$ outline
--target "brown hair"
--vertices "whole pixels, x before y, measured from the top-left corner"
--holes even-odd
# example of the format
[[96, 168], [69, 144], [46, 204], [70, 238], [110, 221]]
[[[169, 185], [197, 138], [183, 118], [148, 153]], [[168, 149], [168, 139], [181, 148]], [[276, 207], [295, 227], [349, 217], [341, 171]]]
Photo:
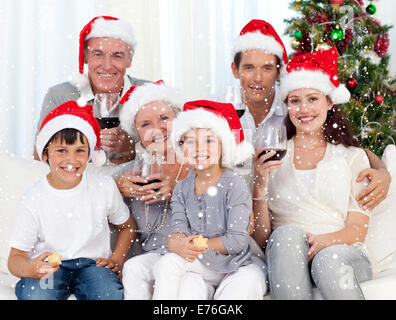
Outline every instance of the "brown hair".
[[[324, 124], [323, 129], [325, 140], [330, 143], [337, 145], [340, 143], [346, 147], [352, 146], [357, 147], [361, 147], [361, 145], [353, 134], [351, 127], [346, 117], [342, 111], [338, 106], [334, 105], [332, 109], [327, 112], [327, 118]], [[290, 139], [296, 135], [296, 129], [290, 118], [288, 113], [285, 119], [285, 124], [287, 132], [287, 138]]]
[[73, 144], [79, 139], [81, 143], [85, 144], [84, 143], [84, 139], [85, 135], [83, 133], [76, 129], [72, 128], [66, 128], [59, 131], [52, 136], [47, 143], [44, 148], [43, 151], [46, 155], [48, 158], [48, 150], [49, 144], [59, 139], [61, 143], [64, 142], [68, 145], [72, 145]]
[[[235, 54], [234, 59], [233, 61], [237, 68], [238, 70], [239, 68], [242, 57], [242, 52], [239, 52]], [[279, 70], [281, 65], [281, 61], [279, 57], [275, 55], [274, 55], [276, 59], [276, 65], [278, 70]]]

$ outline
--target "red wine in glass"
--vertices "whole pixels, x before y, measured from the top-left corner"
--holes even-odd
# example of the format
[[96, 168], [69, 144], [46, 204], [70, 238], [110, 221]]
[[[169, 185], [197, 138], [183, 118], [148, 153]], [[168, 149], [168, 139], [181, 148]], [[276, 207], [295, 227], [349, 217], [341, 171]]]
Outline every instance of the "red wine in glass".
[[245, 111], [245, 109], [236, 109], [237, 114], [239, 118], [239, 119], [244, 115]]
[[99, 124], [101, 129], [108, 129], [117, 127], [120, 125], [120, 121], [118, 117], [103, 117], [101, 118], [96, 118]]
[[281, 160], [286, 154], [287, 150], [285, 149], [277, 149], [273, 148], [275, 149], [266, 149], [262, 151], [259, 155], [260, 158], [261, 156], [274, 151], [277, 153], [268, 159], [263, 162], [278, 160]]
[[[158, 179], [152, 179], [154, 180], [150, 180], [146, 183], [142, 182], [134, 182], [134, 184], [141, 186], [143, 186], [148, 185], [154, 183], [158, 183], [162, 181]], [[154, 189], [152, 189], [156, 192], [160, 189], [158, 188]]]

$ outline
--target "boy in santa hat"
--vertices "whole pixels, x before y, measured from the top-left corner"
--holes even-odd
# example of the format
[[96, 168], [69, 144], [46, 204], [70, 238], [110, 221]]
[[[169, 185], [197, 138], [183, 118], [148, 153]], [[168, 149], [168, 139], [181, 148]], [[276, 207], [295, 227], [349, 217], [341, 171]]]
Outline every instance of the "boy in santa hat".
[[[65, 102], [71, 100], [79, 101], [80, 104], [90, 104], [94, 106], [94, 117], [100, 118], [100, 110], [94, 103], [95, 94], [102, 93], [115, 93], [122, 97], [131, 85], [140, 85], [148, 81], [139, 79], [126, 75], [126, 69], [131, 67], [133, 57], [137, 44], [132, 26], [128, 22], [109, 16], [99, 16], [94, 18], [81, 30], [79, 38], [79, 73], [72, 76], [70, 81], [59, 84], [49, 88], [42, 105], [38, 126], [39, 128], [45, 116], [56, 107]], [[111, 159], [120, 163], [133, 159], [134, 143], [120, 127], [102, 130], [102, 146], [104, 151], [108, 152], [117, 159]], [[109, 112], [109, 117], [118, 117], [120, 107], [117, 103]], [[88, 70], [87, 74], [83, 73], [85, 63]], [[39, 160], [39, 155], [35, 153], [35, 159]]]
[[[171, 225], [173, 233], [169, 241], [178, 238], [186, 238], [194, 235], [182, 253], [167, 253], [154, 266], [155, 289], [152, 299], [179, 299], [194, 298], [194, 288], [186, 289], [186, 285], [181, 287], [182, 279], [187, 273], [193, 272], [201, 277], [201, 282], [216, 289], [213, 299], [262, 299], [266, 289], [265, 274], [261, 268], [263, 264], [254, 264], [251, 254], [249, 231], [250, 215], [252, 207], [252, 200], [246, 184], [243, 179], [232, 171], [235, 165], [250, 157], [254, 148], [245, 140], [238, 116], [232, 104], [217, 103], [212, 101], [200, 100], [185, 103], [183, 110], [172, 123], [171, 142], [178, 156], [186, 161], [193, 168], [185, 179], [177, 183], [173, 193], [171, 202], [172, 216]], [[229, 286], [222, 284], [223, 280], [230, 274], [245, 281], [238, 281], [244, 285], [237, 290], [229, 290]], [[201, 256], [190, 255], [191, 247], [208, 248]], [[201, 296], [199, 292], [195, 292], [196, 296]]]
[[[11, 247], [8, 263], [10, 272], [21, 279], [17, 284], [15, 290], [18, 299], [66, 299], [73, 293], [77, 299], [89, 300], [104, 299], [123, 299], [123, 288], [118, 276], [131, 245], [134, 235], [131, 231], [136, 229], [125, 204], [112, 178], [86, 172], [87, 161], [97, 156], [94, 147], [100, 148], [100, 127], [93, 115], [92, 106], [79, 107], [75, 101], [69, 101], [52, 110], [44, 119], [37, 138], [36, 147], [41, 160], [49, 163], [50, 173], [29, 188], [21, 199], [10, 243]], [[119, 229], [117, 244], [113, 253], [110, 247], [110, 237], [109, 222]], [[59, 254], [57, 262], [51, 262], [52, 252]]]

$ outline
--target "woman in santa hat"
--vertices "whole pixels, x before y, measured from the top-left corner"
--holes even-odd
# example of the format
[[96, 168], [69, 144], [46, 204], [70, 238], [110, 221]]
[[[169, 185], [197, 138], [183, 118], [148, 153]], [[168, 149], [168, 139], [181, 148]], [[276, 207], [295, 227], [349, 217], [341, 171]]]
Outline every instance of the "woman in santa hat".
[[187, 273], [194, 273], [202, 285], [215, 290], [213, 299], [262, 299], [266, 291], [264, 267], [261, 260], [253, 258], [250, 243], [249, 229], [252, 206], [251, 195], [243, 178], [235, 174], [232, 170], [236, 165], [248, 159], [253, 153], [253, 147], [245, 140], [240, 122], [233, 105], [204, 100], [185, 103], [183, 111], [173, 122], [172, 128], [171, 141], [178, 157], [185, 160], [192, 168], [188, 176], [177, 184], [173, 192], [171, 205], [172, 213], [171, 227], [173, 231], [168, 243], [180, 239], [185, 240], [186, 247], [204, 248], [200, 255], [190, 254], [187, 249], [176, 253], [168, 253], [159, 260], [154, 267], [155, 286], [153, 299], [197, 299], [201, 297], [198, 286], [187, 288], [181, 284]]
[[[267, 213], [256, 217], [261, 221], [265, 221], [266, 227], [270, 230], [268, 208], [270, 213], [273, 232], [266, 245], [266, 249], [271, 297], [275, 299], [313, 299], [313, 285], [319, 289], [321, 296], [325, 299], [365, 299], [359, 284], [372, 278], [372, 262], [365, 241], [371, 214], [365, 207], [360, 207], [355, 199], [365, 186], [366, 181], [357, 182], [359, 172], [370, 167], [368, 158], [353, 135], [349, 125], [338, 104], [346, 103], [350, 97], [350, 93], [339, 81], [337, 71], [337, 53], [335, 49], [300, 55], [292, 59], [281, 76], [280, 94], [288, 106], [289, 114], [286, 120], [288, 135], [287, 154], [282, 161], [263, 162], [255, 167], [260, 186], [256, 186], [254, 195], [261, 200], [257, 201], [255, 212]], [[265, 238], [259, 240], [264, 247]]]

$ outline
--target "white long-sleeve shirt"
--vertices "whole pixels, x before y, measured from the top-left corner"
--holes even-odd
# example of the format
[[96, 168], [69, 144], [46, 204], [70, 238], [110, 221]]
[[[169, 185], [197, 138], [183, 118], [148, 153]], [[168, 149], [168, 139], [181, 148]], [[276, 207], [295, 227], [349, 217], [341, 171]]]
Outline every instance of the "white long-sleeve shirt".
[[293, 140], [288, 140], [287, 154], [282, 161], [281, 167], [271, 172], [269, 183], [269, 207], [271, 211], [273, 228], [287, 224], [299, 225], [304, 230], [313, 234], [321, 234], [335, 232], [344, 228], [348, 212], [357, 212], [367, 215], [371, 213], [360, 208], [355, 198], [366, 186], [367, 182], [356, 183], [356, 179], [361, 171], [370, 167], [369, 161], [363, 149], [352, 147], [347, 148], [342, 145], [335, 145], [328, 143], [324, 157], [317, 165], [312, 191], [308, 191], [298, 176], [293, 162], [294, 146]]

